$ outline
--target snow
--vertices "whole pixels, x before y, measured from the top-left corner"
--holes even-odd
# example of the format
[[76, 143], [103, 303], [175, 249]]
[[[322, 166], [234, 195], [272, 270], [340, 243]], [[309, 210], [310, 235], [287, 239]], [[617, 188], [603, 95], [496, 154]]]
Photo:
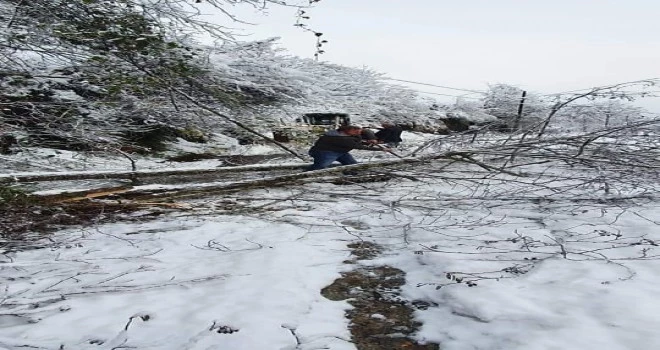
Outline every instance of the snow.
[[[57, 299], [63, 296], [65, 300], [29, 311], [31, 320], [41, 319], [34, 328], [25, 323], [3, 329], [2, 345], [22, 338], [22, 343], [52, 344], [55, 349], [61, 343], [67, 348], [98, 349], [90, 340], [99, 340], [110, 345], [115, 337], [128, 337], [127, 345], [155, 349], [204, 349], [214, 343], [215, 348], [248, 349], [283, 348], [295, 343], [294, 338], [284, 327], [295, 327], [308, 343], [347, 343], [331, 337], [348, 338], [343, 312], [346, 305], [324, 299], [318, 292], [327, 281], [337, 276], [339, 268], [337, 261], [349, 255], [341, 240], [328, 243], [332, 235], [309, 236], [303, 228], [242, 217], [222, 217], [210, 220], [176, 220], [140, 225], [115, 224], [100, 227], [94, 232], [80, 232], [75, 245], [62, 246], [49, 251], [37, 250], [12, 256], [14, 262], [4, 262], [5, 277], [19, 281], [5, 290], [4, 297], [16, 302]], [[209, 330], [213, 322], [239, 330], [231, 334], [220, 334]], [[137, 314], [149, 315], [148, 321], [134, 320], [125, 335], [121, 332], [130, 317]], [[72, 231], [62, 235], [71, 240]], [[63, 330], [61, 325], [75, 326]]]
[[176, 143], [171, 143], [168, 148], [174, 150], [169, 153], [194, 153], [198, 154], [209, 153], [216, 153], [229, 150], [237, 146], [237, 142], [238, 141], [224, 137], [227, 139], [225, 142], [203, 143], [190, 142], [178, 137]]
[[[411, 299], [431, 300], [441, 306], [419, 313], [420, 318], [425, 325], [419, 336], [427, 340], [441, 342], [444, 349], [583, 349], [587, 348], [620, 349], [657, 348], [660, 344], [660, 338], [653, 332], [660, 324], [656, 316], [659, 308], [655, 300], [660, 288], [652, 276], [660, 265], [656, 260], [623, 261], [636, 254], [629, 252], [606, 259], [576, 254], [563, 259], [556, 249], [552, 255], [514, 252], [510, 249], [495, 249], [491, 256], [485, 247], [473, 249], [458, 249], [454, 246], [446, 250], [459, 252], [452, 254], [430, 253], [405, 259], [394, 257], [382, 261], [413, 272], [405, 293]], [[656, 203], [655, 207], [639, 208], [630, 212], [613, 212], [595, 221], [593, 217], [571, 218], [561, 217], [543, 219], [544, 228], [533, 221], [483, 228], [474, 233], [482, 240], [500, 239], [516, 228], [525, 227], [541, 240], [544, 235], [555, 235], [568, 227], [584, 226], [593, 229], [600, 227], [613, 233], [619, 230], [625, 236], [647, 235], [658, 237], [657, 228], [635, 214], [645, 214], [657, 222], [659, 209]], [[442, 265], [442, 271], [459, 271], [477, 274], [481, 271], [497, 271], [489, 277], [509, 276], [501, 271], [501, 266], [510, 266], [526, 262], [517, 255], [538, 256], [539, 262], [527, 273], [518, 277], [479, 281], [477, 287], [470, 288], [464, 285], [450, 285], [431, 291], [416, 287], [414, 283], [447, 278], [438, 274], [437, 267]], [[588, 251], [608, 246], [591, 242], [574, 243], [573, 251]], [[431, 239], [412, 234], [420, 244], [427, 244]], [[609, 220], [620, 221], [614, 224], [607, 224]], [[451, 237], [453, 232], [448, 230], [447, 235]]]
[[270, 154], [277, 154], [282, 152], [283, 151], [279, 148], [271, 145], [260, 145], [256, 144], [258, 145], [252, 145], [244, 147], [244, 150], [239, 154], [247, 155]]
[[[660, 349], [660, 317], [657, 247], [660, 237], [660, 203], [654, 195], [620, 202], [597, 194], [595, 188], [573, 189], [544, 202], [532, 199], [550, 195], [549, 187], [523, 192], [521, 183], [493, 182], [489, 193], [462, 179], [478, 170], [461, 167], [441, 170], [446, 177], [457, 180], [418, 183], [405, 179], [349, 186], [315, 183], [294, 187], [264, 189], [190, 202], [189, 210], [152, 220], [145, 219], [65, 229], [50, 236], [48, 248], [4, 253], [0, 259], [0, 348], [77, 349], [111, 349], [121, 347], [144, 349], [354, 349], [344, 312], [351, 307], [346, 301], [329, 301], [319, 291], [356, 266], [343, 263], [351, 257], [347, 244], [361, 240], [375, 242], [385, 249], [376, 259], [359, 262], [364, 265], [397, 267], [407, 274], [401, 297], [409, 301], [425, 301], [430, 307], [415, 310], [415, 318], [423, 324], [415, 337], [422, 342], [439, 342], [441, 349]], [[225, 207], [228, 202], [262, 210], [240, 215]], [[415, 133], [403, 136], [407, 149], [428, 140]], [[520, 200], [506, 200], [503, 194], [521, 194]], [[372, 313], [371, 318], [381, 320], [386, 316]]]
[[[129, 159], [124, 157], [110, 156], [100, 152], [83, 152], [24, 147], [21, 151], [14, 154], [0, 157], [4, 162], [0, 167], [0, 176], [39, 174], [58, 174], [111, 173], [125, 171], [131, 171], [132, 167]], [[210, 169], [222, 165], [222, 161], [218, 159], [208, 159], [191, 162], [177, 162], [165, 160], [161, 157], [133, 154], [129, 155], [135, 162], [137, 171], [151, 171], [179, 169], [183, 170], [200, 169]], [[211, 146], [205, 146], [187, 147], [189, 143], [184, 141], [177, 152], [203, 153], [211, 151], [218, 156], [228, 154], [252, 155], [261, 154], [273, 154], [282, 153], [281, 149], [266, 145], [238, 145], [226, 148], [220, 153], [217, 145]]]

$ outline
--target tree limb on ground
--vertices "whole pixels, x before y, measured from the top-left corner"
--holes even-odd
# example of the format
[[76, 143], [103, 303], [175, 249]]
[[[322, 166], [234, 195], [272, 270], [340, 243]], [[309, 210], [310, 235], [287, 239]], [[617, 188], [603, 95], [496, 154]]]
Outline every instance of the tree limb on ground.
[[264, 165], [255, 165], [201, 169], [179, 169], [157, 170], [135, 171], [106, 171], [84, 172], [59, 172], [37, 173], [24, 173], [6, 174], [0, 175], [0, 184], [22, 183], [29, 182], [52, 181], [80, 180], [97, 179], [136, 179], [154, 177], [185, 175], [197, 175], [248, 172], [280, 170], [290, 170], [301, 169], [308, 165], [303, 163], [297, 164], [290, 164]]

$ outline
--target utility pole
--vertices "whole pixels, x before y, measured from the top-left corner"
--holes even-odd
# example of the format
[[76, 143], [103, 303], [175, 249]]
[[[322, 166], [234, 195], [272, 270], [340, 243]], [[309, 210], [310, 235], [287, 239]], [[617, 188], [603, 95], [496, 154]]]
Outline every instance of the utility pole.
[[516, 118], [514, 122], [513, 130], [518, 130], [520, 126], [520, 120], [521, 122], [523, 108], [526, 97], [527, 92], [523, 90], [520, 102], [518, 107], [517, 114]]

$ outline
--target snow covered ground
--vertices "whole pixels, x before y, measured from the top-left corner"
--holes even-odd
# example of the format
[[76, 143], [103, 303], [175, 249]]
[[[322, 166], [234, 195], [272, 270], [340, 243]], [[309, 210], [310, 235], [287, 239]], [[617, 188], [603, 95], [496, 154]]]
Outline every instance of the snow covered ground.
[[[3, 279], [13, 281], [4, 292], [3, 329], [0, 345], [11, 349], [22, 345], [57, 350], [62, 343], [65, 349], [112, 349], [122, 345], [148, 349], [247, 349], [281, 349], [296, 342], [287, 327], [297, 328], [311, 346], [316, 343], [338, 344], [350, 350], [343, 313], [346, 304], [326, 301], [318, 291], [336, 275], [346, 248], [338, 235], [314, 235], [299, 227], [243, 217], [218, 217], [201, 220], [173, 218], [155, 223], [101, 226], [88, 231], [64, 232], [57, 235], [66, 242], [52, 249], [10, 254], [3, 263]], [[222, 327], [236, 329], [234, 334], [217, 333]], [[129, 318], [138, 315], [144, 318], [138, 318], [125, 330]]]
[[[75, 349], [355, 349], [343, 312], [351, 306], [345, 301], [327, 301], [319, 291], [354, 266], [342, 263], [350, 257], [349, 243], [364, 240], [386, 247], [382, 255], [360, 264], [393, 266], [407, 273], [402, 296], [409, 301], [421, 301], [430, 306], [414, 313], [423, 326], [416, 336], [421, 342], [436, 342], [444, 349], [660, 349], [660, 304], [656, 301], [660, 288], [657, 280], [660, 204], [656, 192], [601, 195], [587, 188], [547, 194], [548, 187], [524, 187], [520, 181], [494, 182], [483, 188], [469, 180], [480, 171], [478, 167], [458, 166], [451, 170], [429, 168], [405, 173], [421, 179], [397, 178], [390, 181], [341, 186], [325, 183], [253, 191], [190, 202], [193, 209], [153, 220], [96, 225], [60, 231], [50, 237], [50, 248], [4, 253], [0, 265], [0, 349]], [[220, 213], [227, 201], [244, 205], [252, 211]]]
[[[144, 156], [136, 154], [129, 155], [130, 158], [109, 152], [82, 152], [28, 147], [24, 147], [14, 154], [0, 156], [0, 173], [48, 172], [57, 171], [61, 172], [82, 171], [130, 171], [132, 167], [131, 158], [135, 163], [137, 171], [147, 170], [181, 168], [210, 168], [224, 165], [220, 159], [209, 159], [192, 162], [181, 162], [167, 161], [165, 155]], [[261, 145], [250, 145], [246, 146], [232, 145], [222, 145], [226, 150], [226, 154], [254, 155], [259, 154], [282, 153], [283, 151], [273, 146]], [[209, 151], [212, 147], [196, 143], [197, 147], [192, 146], [190, 142], [181, 140], [176, 148], [178, 152], [170, 152], [169, 156], [188, 153], [202, 154]], [[213, 154], [221, 155], [222, 152]]]

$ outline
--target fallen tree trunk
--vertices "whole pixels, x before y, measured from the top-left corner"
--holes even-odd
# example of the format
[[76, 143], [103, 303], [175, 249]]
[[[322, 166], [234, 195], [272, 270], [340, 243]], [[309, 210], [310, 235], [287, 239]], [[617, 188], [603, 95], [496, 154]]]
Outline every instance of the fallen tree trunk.
[[[135, 180], [153, 177], [172, 176], [197, 175], [250, 172], [284, 170], [301, 170], [310, 165], [303, 163], [290, 163], [288, 164], [262, 165], [254, 165], [223, 167], [203, 169], [179, 169], [157, 170], [133, 171], [101, 171], [79, 172], [51, 172], [29, 173], [13, 173], [0, 175], [0, 184], [35, 182], [78, 180], [109, 179], [124, 179]], [[435, 157], [407, 158], [398, 156], [400, 159], [388, 161], [382, 161], [370, 163], [361, 163], [357, 165], [367, 168], [375, 166], [394, 164], [404, 162], [417, 162]]]
[[[101, 199], [109, 195], [118, 196], [123, 199], [136, 200], [152, 200], [156, 198], [186, 198], [203, 197], [216, 194], [270, 186], [295, 183], [296, 181], [311, 178], [319, 178], [347, 171], [360, 170], [400, 164], [421, 162], [417, 159], [398, 159], [396, 160], [364, 163], [347, 166], [342, 166], [313, 171], [296, 173], [222, 184], [212, 184], [193, 186], [170, 187], [161, 189], [142, 189], [138, 186], [131, 189], [119, 188], [119, 192], [111, 189], [96, 189], [85, 191], [77, 191], [73, 194], [64, 193], [49, 195], [34, 195], [33, 199], [49, 202], [70, 201], [73, 197], [77, 200], [94, 198]], [[106, 196], [97, 193], [107, 191]]]
[[107, 187], [84, 190], [64, 192], [55, 194], [41, 195], [29, 195], [28, 200], [29, 202], [45, 204], [72, 202], [80, 201], [90, 199], [107, 197], [116, 194], [130, 191], [134, 187], [130, 186], [118, 186], [114, 187]]
[[[227, 192], [237, 191], [269, 186], [294, 183], [301, 180], [311, 178], [318, 178], [346, 171], [371, 169], [395, 165], [419, 165], [433, 160], [442, 159], [473, 164], [490, 171], [504, 172], [518, 177], [522, 175], [491, 167], [472, 158], [474, 151], [466, 152], [447, 152], [442, 154], [416, 158], [401, 158], [392, 160], [363, 163], [347, 166], [342, 166], [307, 172], [303, 172], [221, 184], [201, 184], [194, 186], [171, 187], [159, 189], [146, 189], [136, 186], [128, 190], [115, 191], [109, 190], [107, 196], [100, 196], [96, 193], [108, 190], [106, 189], [92, 189], [84, 191], [78, 191], [71, 195], [64, 193], [49, 195], [34, 195], [35, 198], [49, 202], [56, 202], [68, 200], [73, 197], [78, 199], [97, 198], [101, 199], [110, 195], [117, 196], [123, 199], [140, 200], [151, 200], [155, 198], [189, 198], [200, 197]], [[241, 172], [298, 169], [302, 170], [303, 165], [291, 164], [284, 165], [226, 167], [216, 169], [172, 170], [168, 171], [111, 173], [114, 179], [119, 175], [128, 177], [137, 173], [141, 176], [190, 175]], [[110, 178], [107, 173], [98, 174], [38, 175], [17, 177], [17, 182], [30, 180], [34, 181], [42, 181]]]
[[280, 165], [256, 165], [229, 167], [223, 167], [208, 169], [174, 169], [162, 170], [140, 171], [107, 171], [85, 172], [72, 172], [24, 173], [6, 174], [0, 175], [0, 184], [22, 183], [29, 182], [61, 181], [72, 180], [103, 179], [128, 179], [133, 180], [143, 178], [182, 175], [195, 175], [214, 174], [265, 171], [278, 170], [301, 169], [309, 164], [282, 164]]

